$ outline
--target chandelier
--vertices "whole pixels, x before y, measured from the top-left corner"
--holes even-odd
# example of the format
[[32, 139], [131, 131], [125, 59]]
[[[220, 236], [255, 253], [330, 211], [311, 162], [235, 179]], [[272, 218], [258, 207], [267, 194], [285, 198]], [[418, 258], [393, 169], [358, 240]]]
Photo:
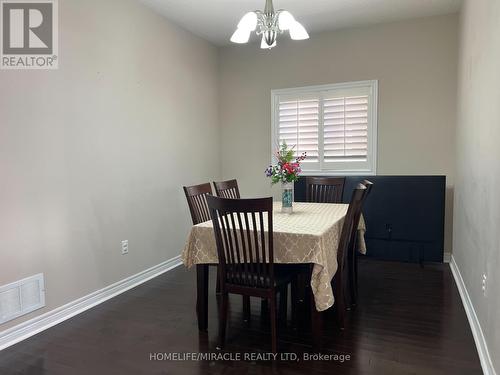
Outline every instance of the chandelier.
[[262, 35], [261, 49], [270, 49], [276, 46], [277, 36], [288, 30], [292, 40], [302, 40], [310, 38], [307, 31], [299, 22], [297, 22], [290, 12], [283, 10], [274, 11], [273, 0], [266, 0], [265, 8], [263, 12], [257, 11], [246, 13], [239, 22], [237, 29], [231, 37], [231, 42], [236, 43], [243, 44], [249, 41], [251, 33], [255, 31], [258, 36]]

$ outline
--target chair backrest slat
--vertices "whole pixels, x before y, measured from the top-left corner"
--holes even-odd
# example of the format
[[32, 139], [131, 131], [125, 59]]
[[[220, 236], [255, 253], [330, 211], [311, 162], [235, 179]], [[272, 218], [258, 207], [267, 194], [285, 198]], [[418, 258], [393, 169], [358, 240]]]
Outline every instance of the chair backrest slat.
[[237, 180], [234, 179], [232, 180], [218, 182], [214, 182], [215, 192], [216, 190], [216, 195], [219, 197], [231, 199], [240, 199], [240, 194], [238, 186]]
[[[263, 213], [259, 212], [260, 229], [261, 243], [262, 256], [263, 260], [262, 263], [265, 269], [265, 271], [263, 275], [264, 279], [264, 283], [266, 283], [271, 276], [272, 272], [272, 268], [267, 260], [274, 255], [269, 252], [269, 250], [266, 254], [266, 245], [264, 226], [264, 222]], [[267, 257], [268, 259], [265, 258]]]
[[207, 200], [213, 222], [223, 286], [229, 284], [260, 288], [269, 288], [274, 286], [274, 264], [272, 220], [272, 198], [254, 199], [232, 199], [209, 196]]
[[341, 203], [345, 182], [345, 178], [341, 177], [306, 177], [306, 199], [308, 202], [321, 203]]
[[[248, 247], [249, 261], [249, 269], [251, 274], [255, 274], [256, 270], [256, 267], [257, 259], [253, 251], [251, 232], [249, 231], [244, 231], [242, 227], [242, 232], [246, 232], [247, 243]], [[246, 213], [243, 213], [245, 221], [245, 227], [243, 228], [249, 228], [249, 224], [248, 213], [244, 212]]]
[[239, 230], [239, 236], [238, 238], [241, 244], [240, 257], [240, 259], [242, 263], [242, 271], [244, 276], [244, 280], [246, 280], [247, 279], [249, 274], [248, 269], [248, 260], [246, 255], [247, 247], [246, 249], [245, 238], [245, 234], [243, 228], [241, 217], [241, 213], [237, 212], [239, 213], [236, 213], [237, 222]]
[[230, 215], [231, 219], [231, 223], [230, 223], [233, 236], [234, 245], [233, 252], [235, 255], [235, 266], [240, 283], [245, 284], [245, 276], [243, 270], [243, 260], [241, 254], [241, 250], [239, 246], [240, 241], [239, 240], [238, 232], [238, 228], [235, 223], [234, 216], [235, 214], [238, 215], [238, 213], [231, 212]]
[[184, 186], [184, 191], [188, 204], [193, 224], [194, 225], [210, 220], [210, 214], [206, 198], [208, 195], [212, 195], [212, 189], [210, 183], [199, 184], [201, 185], [189, 186]]
[[[228, 254], [228, 258], [226, 258], [226, 261], [229, 260], [229, 264], [233, 264], [237, 261], [234, 259], [233, 242], [230, 230], [229, 220], [226, 214], [223, 217], [223, 225], [224, 231], [226, 235], [226, 253]], [[234, 272], [230, 272], [229, 276], [231, 280], [236, 277], [235, 273]]]
[[257, 223], [255, 215], [252, 211], [251, 215], [252, 221], [253, 235], [254, 251], [256, 255], [256, 259], [257, 275], [259, 281], [263, 272], [262, 271], [262, 263], [263, 261], [261, 257], [261, 254], [258, 248], [258, 234], [256, 229], [257, 227]]

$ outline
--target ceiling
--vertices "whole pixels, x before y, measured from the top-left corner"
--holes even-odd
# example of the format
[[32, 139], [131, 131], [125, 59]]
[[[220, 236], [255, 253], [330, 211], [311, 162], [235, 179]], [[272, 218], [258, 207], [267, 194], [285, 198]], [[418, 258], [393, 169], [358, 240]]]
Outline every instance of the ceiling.
[[[274, 0], [275, 9], [285, 9], [291, 12], [299, 22], [303, 24], [310, 33], [343, 28], [360, 26], [420, 17], [452, 13], [459, 10], [462, 0]], [[229, 40], [240, 19], [246, 12], [264, 8], [265, 0], [140, 0], [173, 22], [199, 36], [219, 46], [230, 44]]]

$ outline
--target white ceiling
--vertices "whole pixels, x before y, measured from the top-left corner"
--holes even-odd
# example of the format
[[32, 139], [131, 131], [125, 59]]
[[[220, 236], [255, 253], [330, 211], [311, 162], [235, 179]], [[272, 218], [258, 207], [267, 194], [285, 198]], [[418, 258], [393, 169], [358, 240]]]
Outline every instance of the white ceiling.
[[[420, 17], [452, 13], [458, 11], [461, 5], [462, 0], [274, 0], [275, 9], [285, 9], [291, 12], [299, 22], [303, 24], [310, 33], [349, 27], [353, 27]], [[175, 23], [197, 35], [219, 46], [230, 44], [229, 40], [240, 19], [246, 12], [264, 8], [265, 0], [140, 0]]]

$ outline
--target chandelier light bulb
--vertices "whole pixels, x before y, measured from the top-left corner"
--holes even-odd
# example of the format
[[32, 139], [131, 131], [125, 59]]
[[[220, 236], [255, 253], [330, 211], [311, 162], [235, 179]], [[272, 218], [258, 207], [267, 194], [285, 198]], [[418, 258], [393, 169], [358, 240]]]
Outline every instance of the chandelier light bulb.
[[290, 30], [290, 29], [296, 21], [295, 20], [295, 19], [290, 12], [286, 11], [282, 11], [279, 15], [278, 22], [279, 29], [283, 31]]
[[289, 30], [290, 31], [290, 35], [292, 40], [304, 40], [309, 38], [309, 35], [303, 25], [296, 21], [291, 25], [291, 26]]
[[242, 18], [239, 23], [237, 27], [238, 29], [242, 29], [250, 31], [254, 31], [256, 29], [258, 21], [257, 14], [254, 12], [247, 12]]
[[249, 30], [242, 28], [238, 28], [234, 33], [231, 38], [231, 42], [239, 44], [243, 44], [248, 42], [250, 38], [251, 30]]

